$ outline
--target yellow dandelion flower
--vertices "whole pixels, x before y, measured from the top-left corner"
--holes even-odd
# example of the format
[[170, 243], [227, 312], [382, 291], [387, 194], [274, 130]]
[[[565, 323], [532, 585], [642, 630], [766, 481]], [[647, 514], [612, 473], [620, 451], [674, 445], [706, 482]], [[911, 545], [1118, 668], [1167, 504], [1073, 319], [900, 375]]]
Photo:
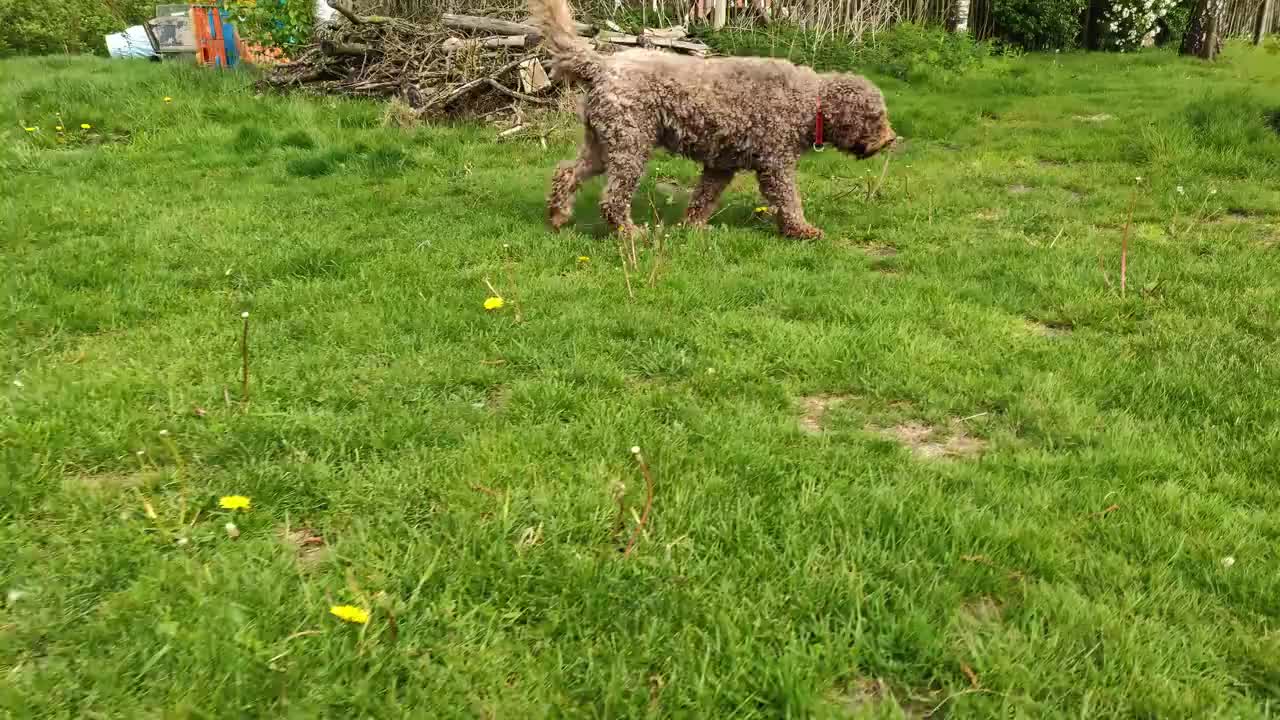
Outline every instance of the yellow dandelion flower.
[[484, 302], [484, 308], [490, 311], [502, 308], [506, 304], [503, 298], [496, 296], [490, 296]]
[[163, 97], [163, 102], [167, 103], [171, 103], [172, 101], [172, 97], [168, 96]]
[[759, 206], [754, 209], [754, 212], [758, 214], [769, 214], [770, 210], [769, 206]]
[[81, 129], [82, 129], [86, 130], [91, 129], [92, 125], [85, 123], [80, 124]]
[[250, 498], [245, 496], [237, 495], [231, 495], [229, 496], [222, 496], [219, 500], [219, 506], [224, 509], [233, 510], [246, 510], [250, 508]]
[[360, 624], [366, 624], [369, 619], [369, 612], [361, 608], [349, 605], [343, 605], [339, 606], [332, 606], [329, 611], [333, 615], [342, 620], [349, 623]]
[[24, 130], [29, 133], [35, 133], [38, 129], [38, 127], [25, 127]]
[[578, 256], [577, 261], [580, 264], [590, 263], [591, 258], [588, 256], [582, 255], [584, 256]]
[[56, 130], [60, 132], [64, 130], [64, 127], [61, 125], [59, 125], [55, 127]]

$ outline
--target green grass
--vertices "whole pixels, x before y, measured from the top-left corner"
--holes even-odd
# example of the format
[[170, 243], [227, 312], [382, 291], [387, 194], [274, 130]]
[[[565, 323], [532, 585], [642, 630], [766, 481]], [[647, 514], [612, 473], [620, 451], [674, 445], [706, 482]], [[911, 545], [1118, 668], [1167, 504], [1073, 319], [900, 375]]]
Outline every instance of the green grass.
[[[1280, 134], [1280, 66], [1273, 53], [1234, 46], [1213, 66], [1158, 53], [996, 59], [959, 78], [883, 82], [898, 130], [910, 139], [873, 200], [862, 189], [883, 167], [827, 153], [802, 163], [808, 217], [829, 232], [824, 242], [791, 243], [754, 218], [754, 182], [734, 186], [713, 231], [663, 230], [661, 266], [649, 287], [654, 252], [643, 245], [629, 300], [616, 245], [604, 233], [588, 189], [574, 230], [552, 235], [542, 224], [550, 169], [572, 153], [572, 133], [499, 145], [485, 126], [386, 130], [375, 103], [255, 95], [246, 76], [122, 62], [52, 59], [0, 63], [0, 103], [7, 118], [0, 158], [4, 323], [0, 401], [0, 716], [20, 718], [409, 717], [883, 717], [934, 710], [949, 717], [1267, 717], [1280, 693], [1280, 492], [1276, 484], [1280, 445]], [[924, 459], [875, 428], [930, 426], [986, 445], [978, 456]], [[659, 157], [635, 204], [638, 219], [679, 217], [656, 179], [689, 185], [695, 166]], [[657, 481], [651, 522], [629, 558], [619, 552], [645, 497], [629, 447], [641, 445]], [[240, 408], [240, 312], [251, 312], [252, 402]], [[1135, 192], [1126, 295], [1117, 288], [1121, 236]], [[218, 496], [251, 496], [232, 540]], [[327, 611], [335, 603], [371, 609], [368, 626], [343, 625]], [[508, 298], [503, 310], [485, 313], [486, 278]], [[627, 531], [615, 536], [617, 485], [624, 483]], [[281, 538], [301, 527], [325, 541], [300, 547]], [[75, 130], [60, 144], [51, 134], [57, 111]]]

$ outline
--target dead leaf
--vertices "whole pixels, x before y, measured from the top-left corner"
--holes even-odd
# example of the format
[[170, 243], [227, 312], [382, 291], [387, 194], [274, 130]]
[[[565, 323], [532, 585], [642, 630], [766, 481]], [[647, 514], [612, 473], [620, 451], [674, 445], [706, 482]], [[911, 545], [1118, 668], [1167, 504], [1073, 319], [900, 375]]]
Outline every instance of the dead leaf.
[[961, 666], [961, 670], [970, 682], [972, 688], [976, 690], [981, 688], [981, 684], [977, 675], [968, 664], [962, 663]]

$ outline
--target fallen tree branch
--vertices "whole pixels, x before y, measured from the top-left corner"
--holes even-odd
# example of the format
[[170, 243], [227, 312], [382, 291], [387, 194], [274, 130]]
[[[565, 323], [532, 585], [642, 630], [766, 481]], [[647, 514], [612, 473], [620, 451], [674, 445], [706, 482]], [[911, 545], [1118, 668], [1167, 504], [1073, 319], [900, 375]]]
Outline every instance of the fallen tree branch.
[[670, 49], [701, 57], [706, 56], [710, 51], [709, 47], [701, 43], [650, 35], [638, 36], [630, 34], [610, 31], [602, 31], [595, 38], [598, 43], [630, 46], [655, 47]]
[[362, 43], [344, 43], [325, 40], [321, 42], [321, 48], [324, 53], [330, 55], [364, 56], [377, 51], [373, 50], [369, 45]]
[[489, 86], [511, 98], [526, 102], [543, 105], [554, 105], [553, 101], [547, 99], [534, 97], [511, 89], [503, 85], [490, 77], [484, 79]]
[[641, 470], [646, 482], [646, 501], [642, 513], [624, 552], [624, 557], [631, 554], [640, 536], [648, 522], [654, 501], [655, 485], [650, 469], [639, 447], [632, 447], [632, 452]]
[[472, 80], [456, 87], [451, 90], [440, 93], [426, 102], [418, 112], [424, 114], [435, 108], [446, 106], [450, 103], [475, 89], [492, 81], [516, 68], [522, 63], [535, 56], [527, 55], [510, 62], [486, 76]]
[[394, 22], [394, 18], [382, 16], [361, 16], [357, 14], [347, 5], [340, 0], [326, 0], [326, 3], [333, 9], [341, 14], [350, 22], [355, 25], [374, 24], [384, 24]]

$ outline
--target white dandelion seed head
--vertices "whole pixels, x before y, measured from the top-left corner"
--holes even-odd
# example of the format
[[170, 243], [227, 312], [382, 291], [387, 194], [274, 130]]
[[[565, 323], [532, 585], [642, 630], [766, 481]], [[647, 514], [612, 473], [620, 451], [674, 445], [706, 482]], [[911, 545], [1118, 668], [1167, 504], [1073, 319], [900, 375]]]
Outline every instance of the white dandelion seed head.
[[1179, 185], [1176, 187], [1176, 191], [1179, 195], [1183, 195], [1185, 193], [1184, 188], [1183, 186]]
[[1221, 562], [1224, 568], [1228, 568], [1232, 567], [1235, 563], [1235, 558], [1231, 556], [1227, 556], [1222, 558]]
[[244, 310], [241, 314], [241, 318], [246, 320], [249, 316], [249, 312]]
[[158, 434], [162, 437], [166, 437], [169, 435], [169, 431], [166, 429], [161, 429]]
[[632, 455], [638, 455], [641, 453], [641, 449], [638, 445], [636, 446], [632, 446], [631, 451]]

